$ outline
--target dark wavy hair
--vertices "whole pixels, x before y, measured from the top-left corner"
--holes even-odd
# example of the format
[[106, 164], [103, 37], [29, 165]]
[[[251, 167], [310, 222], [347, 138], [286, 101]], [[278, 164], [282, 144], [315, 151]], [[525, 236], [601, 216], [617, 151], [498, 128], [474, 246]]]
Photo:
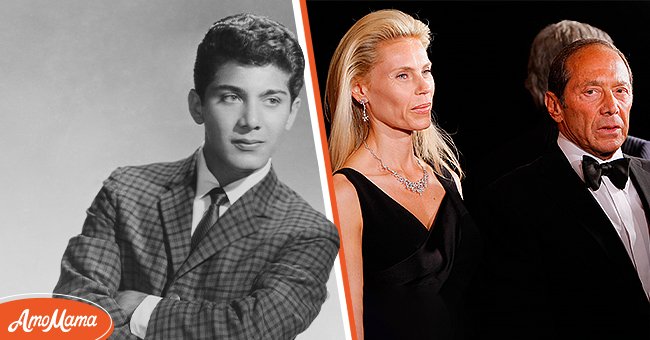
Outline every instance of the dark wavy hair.
[[194, 68], [194, 83], [195, 89], [201, 99], [204, 100], [205, 90], [214, 79], [217, 71], [221, 65], [232, 61], [246, 65], [260, 66], [273, 65], [290, 74], [288, 86], [292, 100], [297, 97], [304, 83], [303, 75], [305, 62], [302, 50], [294, 34], [286, 27], [280, 23], [262, 16], [246, 13], [226, 17], [214, 23], [209, 30], [198, 47]]

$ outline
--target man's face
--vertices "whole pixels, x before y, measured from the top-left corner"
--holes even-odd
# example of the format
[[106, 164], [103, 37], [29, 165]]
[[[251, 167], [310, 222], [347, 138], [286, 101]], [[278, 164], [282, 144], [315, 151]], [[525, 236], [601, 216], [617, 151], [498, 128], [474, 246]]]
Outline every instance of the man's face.
[[199, 124], [205, 123], [205, 140], [204, 153], [210, 170], [223, 185], [244, 177], [265, 165], [268, 161], [283, 132], [291, 128], [301, 100], [297, 98], [292, 101], [288, 87], [290, 74], [273, 65], [261, 66], [244, 65], [234, 62], [227, 62], [219, 68], [213, 81], [206, 89], [203, 102], [193, 89], [190, 93], [189, 100], [190, 110], [195, 121]]
[[565, 101], [564, 105], [555, 100], [556, 105], [549, 106], [549, 112], [558, 125], [559, 129], [567, 138], [587, 152], [602, 159], [609, 159], [613, 154], [623, 143], [627, 136], [629, 115], [633, 100], [632, 87], [630, 83], [630, 75], [624, 62], [616, 52], [604, 46], [596, 44], [584, 47], [569, 58], [567, 64], [570, 77], [564, 93]]

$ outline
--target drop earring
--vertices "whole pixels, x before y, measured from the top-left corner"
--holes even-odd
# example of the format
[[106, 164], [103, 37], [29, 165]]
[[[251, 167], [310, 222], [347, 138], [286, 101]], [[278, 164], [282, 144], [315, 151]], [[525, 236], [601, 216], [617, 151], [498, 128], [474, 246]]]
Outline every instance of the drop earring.
[[363, 108], [362, 115], [362, 120], [367, 123], [369, 121], [369, 117], [366, 111], [366, 106], [367, 100], [365, 99], [363, 99], [359, 102], [361, 103]]

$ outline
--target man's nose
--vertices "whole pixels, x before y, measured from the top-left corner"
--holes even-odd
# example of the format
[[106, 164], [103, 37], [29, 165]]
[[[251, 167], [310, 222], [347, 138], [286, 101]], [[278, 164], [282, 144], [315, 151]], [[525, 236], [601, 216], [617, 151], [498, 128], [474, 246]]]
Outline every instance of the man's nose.
[[260, 128], [260, 114], [258, 105], [250, 102], [243, 106], [243, 111], [239, 121], [239, 125], [244, 128], [251, 130], [255, 130]]
[[619, 102], [615, 95], [612, 91], [605, 91], [602, 105], [601, 110], [601, 114], [611, 115], [618, 114], [619, 112]]

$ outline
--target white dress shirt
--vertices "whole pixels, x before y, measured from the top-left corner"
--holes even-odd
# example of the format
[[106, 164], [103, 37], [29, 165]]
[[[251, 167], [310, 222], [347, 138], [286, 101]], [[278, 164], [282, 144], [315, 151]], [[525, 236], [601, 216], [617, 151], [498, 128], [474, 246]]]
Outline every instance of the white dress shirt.
[[[213, 188], [220, 186], [218, 181], [208, 168], [202, 148], [200, 149], [196, 165], [197, 179], [195, 196], [193, 202], [191, 233], [193, 234], [199, 222], [211, 204], [211, 200], [208, 194]], [[265, 166], [257, 170], [248, 176], [224, 186], [223, 188], [229, 201], [219, 207], [219, 216], [223, 215], [229, 207], [233, 204], [255, 185], [261, 181], [269, 172], [271, 167], [271, 160], [269, 160]], [[149, 320], [154, 309], [162, 297], [152, 295], [148, 295], [133, 312], [130, 323], [130, 327], [131, 333], [142, 339], [145, 337]]]
[[[650, 301], [650, 232], [640, 197], [636, 189], [629, 178], [623, 189], [618, 189], [607, 176], [603, 176], [601, 186], [596, 190], [588, 189], [605, 212], [620, 238], [631, 260], [635, 267], [641, 281], [647, 297]], [[602, 160], [582, 150], [560, 133], [557, 141], [560, 148], [579, 177], [584, 181], [584, 177], [582, 169], [582, 156], [587, 155], [595, 159], [600, 163], [623, 158], [623, 153], [619, 148], [609, 160]]]

